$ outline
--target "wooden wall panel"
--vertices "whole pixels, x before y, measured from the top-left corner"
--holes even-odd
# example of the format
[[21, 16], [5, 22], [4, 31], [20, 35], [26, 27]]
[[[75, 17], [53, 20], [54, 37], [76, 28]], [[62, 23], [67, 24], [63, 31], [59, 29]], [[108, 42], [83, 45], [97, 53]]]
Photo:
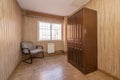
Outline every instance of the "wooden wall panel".
[[120, 0], [92, 0], [86, 5], [84, 6], [86, 7], [97, 10], [98, 14], [98, 68], [120, 79], [120, 3], [119, 5], [120, 1]]
[[21, 57], [20, 54], [20, 44], [22, 37], [22, 17], [20, 8], [17, 3], [16, 0], [0, 0], [0, 80], [8, 80], [9, 77], [14, 70], [17, 65], [19, 62]]
[[[3, 9], [2, 4], [2, 0], [0, 0], [0, 46], [2, 45], [2, 39], [1, 41], [2, 35], [3, 31], [2, 33], [1, 29], [3, 26], [2, 27], [3, 23], [3, 16], [2, 7]], [[3, 52], [3, 48], [1, 47], [0, 47], [0, 62], [2, 62], [0, 65], [0, 73], [1, 71], [0, 76], [0, 80], [2, 80], [2, 76], [4, 76], [4, 72], [2, 71], [4, 67], [3, 66], [3, 59], [2, 55], [3, 55], [1, 52]]]
[[68, 18], [69, 17], [64, 17], [63, 30], [63, 42], [64, 46], [63, 44], [64, 47], [64, 51], [67, 52], [67, 24], [68, 20], [67, 22]]
[[64, 17], [62, 16], [54, 15], [42, 13], [38, 12], [30, 11], [24, 11], [25, 13], [25, 15], [29, 16], [27, 15], [32, 16], [39, 16], [51, 18], [57, 19], [64, 20]]
[[58, 50], [64, 50], [64, 45], [63, 41], [38, 41], [38, 36], [37, 38], [38, 34], [38, 21], [41, 21], [39, 20], [43, 18], [44, 21], [44, 17], [38, 17], [32, 16], [34, 17], [30, 16], [24, 16], [24, 20], [23, 29], [23, 41], [32, 41], [37, 44], [42, 45], [44, 48], [46, 52], [47, 50], [47, 44], [50, 43], [55, 43], [55, 48], [56, 52]]

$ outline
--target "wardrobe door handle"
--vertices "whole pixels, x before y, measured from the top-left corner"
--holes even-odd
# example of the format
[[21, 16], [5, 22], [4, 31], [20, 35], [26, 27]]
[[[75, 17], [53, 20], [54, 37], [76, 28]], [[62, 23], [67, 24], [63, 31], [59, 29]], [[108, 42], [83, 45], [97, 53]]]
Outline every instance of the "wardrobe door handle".
[[84, 33], [86, 36], [87, 31], [88, 30], [84, 29]]
[[83, 49], [80, 49], [80, 51], [83, 51]]
[[82, 45], [82, 43], [79, 44]]

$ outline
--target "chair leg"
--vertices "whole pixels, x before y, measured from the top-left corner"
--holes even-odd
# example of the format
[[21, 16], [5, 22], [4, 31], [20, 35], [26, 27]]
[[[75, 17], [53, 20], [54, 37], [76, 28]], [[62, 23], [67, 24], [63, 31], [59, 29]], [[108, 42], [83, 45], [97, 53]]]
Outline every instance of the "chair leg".
[[31, 61], [30, 63], [32, 64], [33, 61], [32, 56], [33, 55], [30, 55]]
[[[23, 62], [30, 64], [32, 64], [33, 59], [32, 61], [32, 55], [30, 55], [30, 57], [26, 59], [23, 59]], [[30, 60], [30, 62], [29, 62], [25, 60]]]
[[25, 59], [22, 61], [29, 64], [33, 64], [32, 63], [31, 61], [29, 62], [25, 60], [30, 60], [32, 59], [30, 58], [26, 59]]
[[[31, 53], [30, 56], [30, 58], [24, 59], [23, 62], [30, 64], [32, 64], [33, 60], [33, 58], [44, 58], [44, 52], [42, 52], [42, 57], [32, 57]], [[30, 62], [29, 62], [25, 60], [30, 60]]]
[[44, 58], [44, 52], [42, 52], [42, 58]]

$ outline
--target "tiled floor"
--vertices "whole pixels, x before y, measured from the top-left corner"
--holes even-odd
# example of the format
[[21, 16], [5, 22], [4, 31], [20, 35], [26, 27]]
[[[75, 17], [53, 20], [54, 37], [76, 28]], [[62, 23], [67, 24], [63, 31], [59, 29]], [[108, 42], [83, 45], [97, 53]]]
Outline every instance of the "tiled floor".
[[19, 66], [17, 68], [13, 74], [10, 78], [9, 80], [114, 80], [112, 79], [106, 75], [105, 75], [98, 71], [95, 72], [87, 75], [88, 76], [83, 75], [82, 73], [70, 64], [67, 61], [67, 57], [64, 55], [55, 55], [57, 56], [45, 57], [45, 59], [35, 59], [33, 60], [33, 64], [28, 64], [21, 62]]

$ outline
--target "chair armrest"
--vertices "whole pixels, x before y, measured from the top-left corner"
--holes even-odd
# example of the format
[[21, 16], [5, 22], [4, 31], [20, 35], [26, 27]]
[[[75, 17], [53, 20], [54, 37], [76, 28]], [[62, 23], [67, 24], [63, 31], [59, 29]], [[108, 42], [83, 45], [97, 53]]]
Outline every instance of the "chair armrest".
[[26, 48], [22, 48], [23, 54], [25, 49], [28, 50], [28, 53], [32, 53], [30, 51], [30, 49]]
[[43, 49], [43, 46], [39, 45], [37, 45], [36, 48], [40, 48]]

